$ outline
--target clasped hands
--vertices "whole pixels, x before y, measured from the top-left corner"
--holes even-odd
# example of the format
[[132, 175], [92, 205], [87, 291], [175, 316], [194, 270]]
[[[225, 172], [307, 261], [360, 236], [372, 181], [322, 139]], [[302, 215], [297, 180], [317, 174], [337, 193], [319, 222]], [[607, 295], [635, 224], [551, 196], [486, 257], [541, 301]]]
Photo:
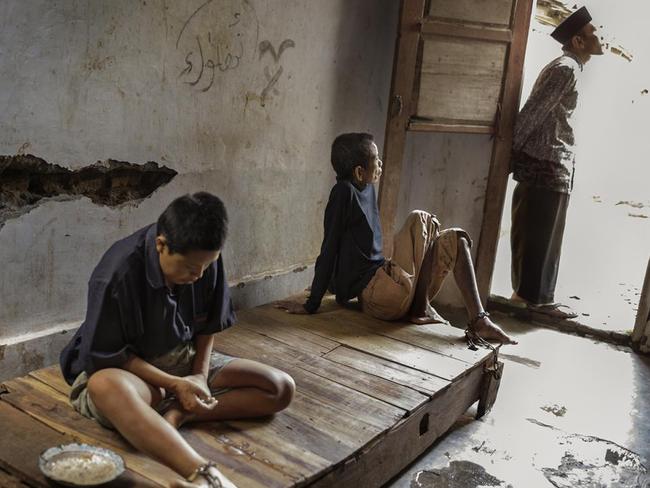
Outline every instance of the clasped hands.
[[178, 377], [171, 386], [171, 392], [175, 395], [184, 411], [195, 414], [204, 413], [211, 411], [217, 406], [218, 402], [212, 395], [208, 386], [206, 377], [200, 373], [183, 377]]

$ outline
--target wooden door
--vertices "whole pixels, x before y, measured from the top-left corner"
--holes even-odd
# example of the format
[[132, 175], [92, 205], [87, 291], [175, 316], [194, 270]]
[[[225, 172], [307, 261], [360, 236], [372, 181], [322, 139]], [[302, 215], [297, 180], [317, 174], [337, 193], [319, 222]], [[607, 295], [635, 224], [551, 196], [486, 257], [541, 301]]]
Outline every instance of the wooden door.
[[650, 353], [650, 259], [647, 266], [645, 278], [638, 306], [637, 316], [632, 338], [632, 342], [635, 347], [642, 352]]
[[495, 135], [489, 173], [482, 228], [477, 249], [477, 276], [482, 299], [488, 293], [493, 270], [507, 182], [512, 130], [519, 103], [524, 57], [533, 0], [402, 0], [384, 148], [384, 173], [381, 181], [379, 202], [384, 238], [384, 251], [387, 256], [391, 254], [407, 131], [434, 132], [448, 132]]

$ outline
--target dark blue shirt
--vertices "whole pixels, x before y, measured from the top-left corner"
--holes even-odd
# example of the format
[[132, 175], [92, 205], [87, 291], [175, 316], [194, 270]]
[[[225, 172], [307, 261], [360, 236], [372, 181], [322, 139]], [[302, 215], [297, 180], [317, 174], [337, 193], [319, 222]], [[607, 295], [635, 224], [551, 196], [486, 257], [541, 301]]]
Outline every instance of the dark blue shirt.
[[157, 224], [152, 224], [113, 244], [101, 259], [90, 277], [86, 318], [72, 339], [59, 356], [63, 376], [70, 385], [83, 370], [90, 374], [103, 368], [121, 366], [132, 353], [147, 361], [170, 351], [181, 343], [190, 341], [198, 334], [213, 334], [231, 326], [235, 319], [221, 256], [206, 270], [201, 278], [192, 284], [177, 285], [172, 292], [165, 284], [155, 243]]
[[320, 253], [315, 265], [315, 272], [310, 295], [304, 307], [310, 313], [314, 313], [319, 307], [323, 296], [329, 287], [334, 292], [339, 303], [344, 303], [360, 294], [366, 286], [376, 271], [384, 262], [382, 251], [382, 235], [374, 185], [368, 185], [360, 191], [348, 180], [339, 180], [331, 191], [324, 218], [324, 236]]

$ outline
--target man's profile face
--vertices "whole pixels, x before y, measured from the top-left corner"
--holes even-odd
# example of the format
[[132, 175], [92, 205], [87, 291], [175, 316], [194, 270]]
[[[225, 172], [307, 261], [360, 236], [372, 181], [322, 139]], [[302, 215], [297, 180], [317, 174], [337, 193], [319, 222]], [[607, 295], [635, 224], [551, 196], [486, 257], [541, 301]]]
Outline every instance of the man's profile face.
[[582, 41], [585, 54], [592, 55], [603, 55], [603, 48], [599, 38], [596, 34], [597, 28], [590, 23], [584, 26], [578, 35]]
[[159, 260], [161, 268], [165, 281], [168, 286], [187, 284], [191, 284], [200, 279], [207, 268], [219, 258], [221, 251], [192, 250], [184, 254], [180, 253], [170, 253], [165, 237], [161, 235], [156, 238], [156, 246], [159, 256]]
[[383, 163], [379, 157], [378, 148], [374, 142], [370, 144], [371, 156], [366, 169], [359, 167], [361, 171], [360, 176], [360, 183], [364, 184], [374, 184], [378, 182], [381, 176]]

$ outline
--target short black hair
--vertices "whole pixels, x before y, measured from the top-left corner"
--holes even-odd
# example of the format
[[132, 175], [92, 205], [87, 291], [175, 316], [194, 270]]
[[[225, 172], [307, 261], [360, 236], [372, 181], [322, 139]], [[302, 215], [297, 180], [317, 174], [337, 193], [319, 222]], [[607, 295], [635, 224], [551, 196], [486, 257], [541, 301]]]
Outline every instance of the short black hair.
[[346, 133], [337, 136], [332, 144], [331, 151], [331, 163], [339, 179], [348, 180], [352, 178], [353, 170], [356, 166], [361, 166], [366, 170], [373, 155], [371, 149], [371, 145], [374, 141], [373, 135], [366, 133]]
[[190, 251], [197, 250], [216, 251], [222, 249], [226, 238], [228, 219], [224, 204], [218, 197], [207, 192], [198, 192], [191, 195], [188, 194], [177, 198], [170, 204], [160, 216], [157, 222], [157, 234], [164, 236], [170, 253], [179, 253], [184, 254]]

